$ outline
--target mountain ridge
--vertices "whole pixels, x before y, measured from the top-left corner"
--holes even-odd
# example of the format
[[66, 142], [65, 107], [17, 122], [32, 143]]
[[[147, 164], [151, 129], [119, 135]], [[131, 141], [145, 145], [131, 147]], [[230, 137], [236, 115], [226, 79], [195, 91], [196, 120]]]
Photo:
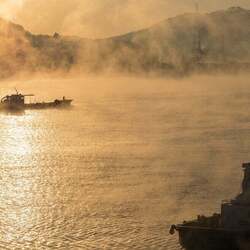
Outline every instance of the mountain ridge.
[[57, 32], [53, 36], [45, 35], [34, 35], [21, 26], [0, 18], [0, 38], [2, 42], [0, 49], [0, 77], [7, 77], [22, 71], [34, 72], [45, 71], [53, 72], [58, 70], [68, 72], [75, 68], [82, 72], [94, 72], [113, 71], [137, 73], [154, 72], [168, 74], [185, 74], [194, 71], [211, 71], [235, 68], [246, 70], [250, 70], [250, 10], [239, 7], [231, 7], [231, 8], [203, 14], [197, 13], [187, 13], [164, 20], [147, 28], [117, 36], [99, 39], [90, 39], [74, 36], [60, 36]]

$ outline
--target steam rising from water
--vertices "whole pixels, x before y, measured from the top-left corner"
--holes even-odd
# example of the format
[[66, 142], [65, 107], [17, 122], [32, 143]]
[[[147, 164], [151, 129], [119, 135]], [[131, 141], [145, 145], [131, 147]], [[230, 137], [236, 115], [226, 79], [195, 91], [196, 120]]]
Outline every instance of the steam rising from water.
[[[87, 77], [79, 76], [77, 70], [66, 76], [58, 71], [52, 79], [38, 71], [33, 78], [27, 73], [0, 83], [2, 96], [9, 92], [15, 87], [25, 93], [35, 93], [37, 101], [54, 99], [65, 95], [74, 99], [74, 109], [67, 111], [29, 111], [23, 116], [14, 116], [1, 114], [0, 139], [2, 143], [0, 164], [1, 168], [0, 193], [1, 214], [0, 219], [1, 246], [13, 248], [37, 247], [97, 249], [100, 245], [109, 249], [133, 249], [158, 248], [179, 249], [174, 240], [168, 236], [167, 228], [170, 224], [194, 217], [200, 213], [209, 214], [220, 210], [220, 200], [232, 197], [239, 192], [241, 176], [240, 166], [243, 161], [249, 161], [250, 132], [249, 106], [250, 94], [248, 80], [250, 75], [229, 76], [196, 76], [184, 79], [144, 78], [111, 76]], [[93, 37], [107, 36], [146, 26], [166, 16], [166, 11], [180, 6], [178, 1], [143, 1], [143, 5], [137, 1], [61, 1], [60, 6], [57, 1], [42, 1], [2, 1], [2, 14], [23, 24], [29, 29], [44, 33], [56, 31]], [[16, 69], [23, 67], [22, 61], [14, 64], [11, 56], [16, 57], [16, 40], [8, 37], [7, 47], [1, 48], [2, 58]], [[22, 49], [27, 49], [32, 63], [34, 50], [21, 37], [17, 37]], [[123, 48], [121, 56], [129, 54], [127, 48]], [[182, 5], [181, 13], [187, 7]]]
[[[77, 74], [95, 73], [121, 73], [171, 75], [179, 76], [199, 71], [213, 72], [218, 70], [232, 72], [249, 70], [250, 66], [249, 27], [250, 11], [239, 8], [232, 8], [204, 15], [186, 14], [158, 23], [150, 28], [121, 36], [108, 39], [99, 39], [95, 40], [61, 36], [56, 32], [54, 36], [34, 35], [25, 30], [22, 26], [13, 24], [0, 19], [0, 36], [1, 40], [0, 53], [0, 78], [9, 77], [16, 74], [49, 72], [54, 74], [58, 72]], [[24, 2], [3, 2], [3, 13], [7, 7], [12, 11], [12, 6], [15, 6], [13, 16], [17, 18], [19, 14], [29, 17], [29, 11], [33, 10], [31, 16], [38, 12], [34, 8], [33, 4], [39, 9], [39, 13], [34, 20], [38, 20], [39, 24], [44, 22], [57, 31], [62, 32], [63, 26], [72, 27], [77, 30], [85, 30], [81, 27], [83, 16], [79, 17], [73, 10], [78, 11], [82, 10], [85, 3], [88, 8], [101, 8], [95, 15], [90, 11], [89, 18], [95, 16], [94, 26], [84, 21], [90, 32], [98, 32], [97, 27], [103, 32], [109, 33], [109, 29], [115, 32], [115, 28], [102, 21], [102, 13], [110, 13], [106, 9], [113, 3], [112, 7], [118, 15], [108, 15], [111, 24], [123, 27], [125, 22], [129, 27], [130, 22], [126, 22], [124, 17], [121, 21], [123, 11], [127, 12], [126, 17], [130, 15], [139, 19], [130, 21], [134, 24], [144, 23], [144, 16], [132, 13], [133, 10], [139, 13], [143, 13], [148, 11], [136, 11], [139, 7], [152, 10], [153, 6], [158, 10], [163, 10], [156, 4], [149, 0], [141, 6], [132, 1], [127, 1], [122, 4], [118, 1], [113, 2], [105, 1], [101, 4], [97, 2], [81, 2], [82, 6], [75, 8], [79, 5], [78, 0], [67, 2], [67, 6], [62, 4], [58, 6], [58, 1], [50, 3], [50, 10], [58, 15], [44, 16], [48, 7], [45, 1], [41, 2], [29, 0]], [[105, 27], [98, 25], [100, 21]], [[56, 22], [61, 18], [60, 25]], [[26, 29], [31, 30], [28, 26], [24, 25]], [[67, 24], [67, 17], [71, 24]], [[164, 2], [167, 6], [170, 2]], [[232, 33], [238, 35], [233, 37]], [[70, 31], [71, 36], [74, 32]], [[134, 29], [130, 27], [130, 31]]]
[[74, 106], [72, 110], [64, 111], [30, 111], [21, 117], [1, 114], [0, 137], [2, 144], [0, 164], [1, 168], [0, 218], [1, 246], [12, 248], [38, 248], [48, 247], [64, 249], [70, 248], [97, 249], [103, 246], [109, 249], [165, 249], [179, 249], [175, 237], [168, 234], [169, 225], [193, 218], [198, 214], [209, 214], [219, 211], [221, 200], [233, 197], [240, 191], [241, 171], [241, 163], [249, 160], [249, 98], [250, 94], [248, 81], [249, 75], [235, 77], [194, 77], [187, 79], [177, 80], [110, 77], [62, 79], [50, 79], [38, 78], [31, 80], [1, 82], [1, 94], [5, 93], [14, 86], [25, 93], [34, 93], [42, 100], [59, 97], [64, 95], [74, 98]]
[[[188, 0], [184, 1], [180, 0], [146, 0], [142, 1], [126, 0], [75, 0], [71, 1], [67, 0], [51, 0], [47, 1], [43, 0], [0, 0], [0, 15], [8, 18], [24, 26], [33, 33], [47, 33], [52, 34], [56, 31], [66, 35], [78, 35], [88, 38], [98, 38], [121, 34], [147, 27], [164, 19], [170, 17], [187, 12], [194, 12], [194, 0]], [[250, 8], [250, 4], [248, 0], [237, 0], [239, 1], [228, 0], [218, 1], [204, 0], [200, 2], [200, 8], [202, 12], [208, 12], [229, 7], [234, 5], [241, 6], [245, 8]]]

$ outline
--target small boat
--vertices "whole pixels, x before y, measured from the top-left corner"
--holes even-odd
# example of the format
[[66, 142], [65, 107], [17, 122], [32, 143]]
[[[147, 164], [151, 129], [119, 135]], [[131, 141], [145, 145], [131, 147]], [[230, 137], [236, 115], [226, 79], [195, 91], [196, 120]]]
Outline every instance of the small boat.
[[58, 108], [65, 108], [70, 107], [73, 100], [71, 99], [67, 99], [64, 97], [61, 99], [55, 99], [54, 101], [48, 102], [43, 102], [25, 103], [25, 97], [34, 96], [33, 94], [24, 94], [26, 95], [19, 93], [16, 89], [16, 94], [8, 95], [4, 96], [1, 100], [0, 107], [1, 110], [16, 111], [21, 111], [29, 109], [39, 109]]

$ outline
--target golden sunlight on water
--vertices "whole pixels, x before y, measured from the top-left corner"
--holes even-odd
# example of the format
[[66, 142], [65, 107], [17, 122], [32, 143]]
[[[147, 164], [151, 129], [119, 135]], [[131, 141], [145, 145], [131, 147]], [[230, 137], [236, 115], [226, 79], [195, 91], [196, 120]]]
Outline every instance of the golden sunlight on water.
[[5, 134], [3, 138], [2, 139], [2, 156], [7, 159], [13, 159], [14, 163], [18, 161], [18, 158], [23, 157], [21, 158], [26, 159], [30, 154], [31, 156], [32, 147], [32, 143], [31, 139], [29, 135], [32, 134], [29, 127], [27, 126], [31, 121], [34, 117], [31, 115], [29, 116], [19, 115], [13, 116], [15, 115], [1, 115], [2, 126], [2, 130], [4, 130]]
[[38, 207], [44, 195], [50, 195], [46, 186], [42, 184], [44, 182], [42, 174], [41, 163], [36, 155], [43, 152], [39, 149], [43, 146], [40, 141], [41, 133], [36, 123], [39, 121], [39, 115], [30, 113], [31, 114], [1, 114], [1, 201], [1, 206], [2, 210], [1, 221], [1, 248], [17, 248], [23, 246], [34, 246], [34, 236], [40, 232], [33, 232], [36, 226], [37, 218], [41, 217], [39, 210], [42, 210]]
[[[68, 110], [56, 110], [26, 111], [23, 115], [0, 113], [0, 174], [0, 248], [5, 249], [166, 249], [180, 250], [176, 236], [168, 236], [168, 229], [171, 224], [194, 217], [200, 213], [209, 214], [219, 210], [221, 200], [231, 197], [239, 191], [241, 178], [240, 163], [249, 160], [250, 134], [250, 120], [248, 111], [250, 96], [248, 85], [244, 78], [238, 79], [218, 78], [206, 79], [210, 84], [203, 85], [205, 79], [176, 81], [153, 79], [120, 79], [104, 79], [52, 80], [29, 81], [25, 84], [17, 86], [24, 91], [37, 94], [42, 98], [54, 98], [66, 95], [75, 99], [73, 108]], [[11, 82], [9, 86], [14, 86], [16, 82]], [[8, 89], [0, 89], [3, 94]]]

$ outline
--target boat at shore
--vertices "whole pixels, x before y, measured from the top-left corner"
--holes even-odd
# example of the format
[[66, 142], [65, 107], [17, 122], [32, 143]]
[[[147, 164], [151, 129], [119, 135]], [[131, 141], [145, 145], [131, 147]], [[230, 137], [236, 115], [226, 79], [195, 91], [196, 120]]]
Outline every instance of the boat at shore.
[[8, 95], [4, 96], [1, 100], [0, 105], [0, 110], [15, 111], [22, 111], [30, 109], [40, 109], [59, 108], [65, 108], [70, 107], [73, 100], [71, 99], [67, 99], [64, 97], [61, 99], [55, 99], [54, 101], [48, 102], [41, 102], [25, 103], [25, 97], [30, 97], [35, 95], [31, 94], [27, 94], [25, 95], [17, 92], [16, 90], [16, 94]]
[[170, 234], [174, 234], [176, 230], [179, 234], [179, 241], [182, 247], [187, 250], [250, 250], [250, 163], [243, 164], [244, 174], [244, 178], [242, 184], [242, 192], [234, 199], [222, 202], [220, 214], [215, 214], [209, 217], [201, 216], [199, 215], [196, 220], [189, 221], [185, 221], [181, 224], [171, 226], [170, 230]]

